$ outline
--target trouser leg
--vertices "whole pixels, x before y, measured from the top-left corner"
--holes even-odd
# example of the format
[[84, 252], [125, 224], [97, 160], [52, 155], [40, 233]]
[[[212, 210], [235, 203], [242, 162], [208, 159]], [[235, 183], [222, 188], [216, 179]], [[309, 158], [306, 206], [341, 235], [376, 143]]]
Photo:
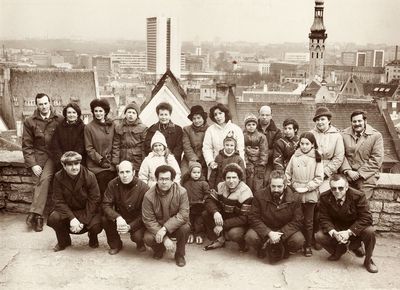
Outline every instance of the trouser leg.
[[190, 228], [189, 224], [184, 224], [173, 233], [172, 236], [176, 237], [177, 242], [176, 243], [176, 249], [175, 256], [185, 256], [185, 248], [190, 232]]
[[258, 250], [261, 248], [262, 244], [262, 240], [260, 236], [252, 229], [249, 229], [246, 233], [244, 237], [246, 244], [252, 247], [257, 250]]
[[131, 241], [135, 242], [138, 247], [140, 247], [144, 245], [143, 237], [144, 237], [145, 228], [143, 227], [140, 228], [133, 232], [132, 230], [130, 233], [130, 237]]
[[109, 182], [114, 178], [116, 177], [116, 173], [114, 171], [108, 170], [104, 170], [106, 171], [102, 171], [96, 174], [96, 178], [98, 183], [101, 196], [101, 200], [103, 199], [104, 193], [107, 187]]
[[115, 222], [108, 219], [104, 216], [102, 218], [102, 224], [106, 234], [108, 246], [112, 249], [121, 248], [122, 244], [122, 241], [118, 232], [117, 231], [117, 227]]
[[146, 245], [152, 248], [153, 252], [156, 253], [164, 252], [165, 250], [165, 245], [164, 247], [163, 243], [157, 243], [153, 234], [147, 231], [145, 231], [143, 240]]
[[314, 203], [303, 203], [302, 206], [304, 218], [304, 225], [305, 245], [306, 247], [310, 247], [313, 239], [313, 235], [314, 229], [313, 231], [314, 219], [314, 211], [316, 204]]
[[205, 228], [207, 237], [212, 241], [217, 239], [218, 237], [214, 232], [213, 230], [215, 226], [214, 218], [213, 218], [211, 214], [210, 215], [207, 211], [203, 211], [202, 215]]
[[376, 243], [376, 239], [375, 232], [373, 226], [370, 226], [366, 228], [359, 234], [360, 239], [363, 241], [365, 248], [365, 258], [368, 262], [371, 257], [372, 257], [374, 249]]
[[55, 211], [53, 211], [48, 218], [47, 225], [52, 228], [53, 228], [56, 233], [57, 241], [60, 247], [65, 247], [71, 244], [71, 241], [69, 227], [69, 219], [67, 218], [63, 218], [61, 214]]
[[323, 233], [321, 229], [320, 232], [319, 230], [315, 235], [315, 239], [317, 243], [318, 243], [327, 251], [332, 255], [334, 254], [338, 243], [337, 243], [336, 239], [332, 237], [328, 234]]
[[285, 245], [286, 250], [290, 252], [294, 253], [301, 249], [303, 246], [305, 242], [305, 238], [302, 232], [301, 231], [297, 231], [297, 232], [293, 234], [287, 238], [283, 241]]
[[244, 241], [244, 236], [246, 232], [246, 229], [243, 227], [234, 227], [230, 229], [225, 231], [225, 238], [226, 236], [227, 240], [232, 241], [238, 243], [243, 243]]
[[35, 177], [36, 181], [34, 188], [33, 198], [32, 203], [30, 208], [30, 212], [35, 213], [39, 215], [43, 215], [47, 200], [49, 188], [54, 174], [54, 163], [50, 157], [46, 162], [42, 170], [40, 177]]

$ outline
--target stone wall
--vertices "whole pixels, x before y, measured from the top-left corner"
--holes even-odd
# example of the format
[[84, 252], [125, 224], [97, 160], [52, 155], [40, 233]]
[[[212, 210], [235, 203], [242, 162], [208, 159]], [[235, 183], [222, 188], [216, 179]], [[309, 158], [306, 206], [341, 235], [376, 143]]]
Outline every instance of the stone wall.
[[[32, 202], [33, 182], [31, 171], [25, 168], [21, 151], [4, 151], [0, 153], [0, 208], [10, 212], [25, 213], [29, 211], [30, 203]], [[376, 229], [383, 232], [395, 232], [400, 233], [400, 174], [395, 174], [381, 173], [381, 176], [370, 200], [370, 206], [373, 216]]]

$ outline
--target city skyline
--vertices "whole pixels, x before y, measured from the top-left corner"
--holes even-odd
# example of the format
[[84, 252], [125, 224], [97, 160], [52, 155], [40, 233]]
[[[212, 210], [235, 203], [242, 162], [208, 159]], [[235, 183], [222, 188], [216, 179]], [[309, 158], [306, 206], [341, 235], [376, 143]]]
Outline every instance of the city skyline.
[[[215, 1], [207, 0], [134, 1], [120, 0], [113, 1], [103, 0], [98, 1], [90, 0], [81, 1], [75, 0], [34, 0], [30, 1], [20, 0], [0, 0], [0, 39], [50, 38], [59, 38], [93, 40], [100, 39], [115, 39], [146, 40], [146, 18], [160, 15], [178, 18], [182, 41], [209, 41], [217, 39], [224, 41], [240, 41], [266, 43], [306, 42], [313, 19], [314, 0], [219, 0]], [[399, 41], [397, 28], [400, 27], [400, 20], [397, 16], [400, 6], [400, 0], [379, 0], [326, 0], [325, 5], [324, 21], [328, 35], [328, 42], [379, 43], [395, 44]]]

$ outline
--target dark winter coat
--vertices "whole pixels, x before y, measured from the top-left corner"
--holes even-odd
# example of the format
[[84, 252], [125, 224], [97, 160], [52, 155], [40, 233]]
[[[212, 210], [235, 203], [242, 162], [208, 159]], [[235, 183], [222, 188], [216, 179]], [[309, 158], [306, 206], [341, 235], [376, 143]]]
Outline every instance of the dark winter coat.
[[372, 225], [373, 219], [369, 207], [369, 205], [364, 193], [353, 188], [349, 188], [346, 193], [345, 201], [342, 206], [339, 207], [334, 196], [330, 190], [321, 194], [320, 201], [320, 226], [325, 234], [334, 229], [340, 231], [349, 229], [357, 236], [367, 227]]
[[279, 231], [283, 233], [283, 241], [298, 231], [302, 230], [303, 222], [303, 214], [299, 195], [293, 193], [289, 187], [286, 188], [281, 202], [278, 206], [273, 200], [270, 187], [266, 187], [266, 188], [256, 193], [254, 197], [251, 210], [248, 217], [250, 226], [265, 242], [268, 238], [269, 231]]
[[63, 169], [57, 172], [54, 177], [53, 184], [53, 192], [54, 210], [61, 214], [65, 218], [71, 220], [76, 217], [78, 220], [89, 228], [96, 224], [101, 223], [101, 217], [98, 213], [100, 204], [100, 193], [97, 181], [95, 175], [82, 165], [81, 169], [76, 181], [69, 177], [65, 170]]
[[274, 145], [273, 156], [273, 164], [274, 170], [285, 170], [290, 160], [290, 159], [296, 150], [297, 146], [299, 142], [299, 138], [296, 134], [292, 139], [288, 139], [287, 137], [283, 137], [279, 138]]
[[205, 198], [209, 193], [210, 191], [209, 184], [206, 182], [204, 177], [202, 177], [198, 180], [194, 180], [190, 178], [186, 181], [184, 181], [183, 186], [186, 190], [188, 195], [189, 200], [189, 204], [192, 205], [198, 203], [203, 203]]
[[122, 183], [119, 177], [117, 177], [110, 181], [104, 195], [102, 205], [103, 211], [106, 217], [110, 220], [115, 220], [117, 217], [122, 216], [130, 226], [130, 227], [133, 232], [144, 226], [142, 220], [142, 205], [144, 194], [148, 191], [149, 187], [143, 182], [136, 177], [134, 177], [131, 183], [127, 184]]
[[245, 130], [243, 134], [244, 134], [245, 149], [245, 155], [246, 163], [249, 162], [255, 165], [260, 165], [264, 166], [267, 164], [268, 160], [269, 151], [268, 142], [264, 134], [263, 134], [258, 131], [251, 133]]
[[51, 112], [48, 120], [44, 120], [40, 115], [39, 111], [36, 109], [32, 116], [27, 118], [24, 122], [23, 127], [22, 146], [22, 150], [25, 162], [26, 167], [30, 168], [36, 165], [40, 165], [43, 168], [46, 162], [51, 155], [51, 151], [50, 150], [52, 138], [58, 124], [62, 122], [63, 118], [62, 116], [52, 111]]
[[[274, 145], [276, 142], [278, 140], [283, 136], [281, 130], [276, 127], [275, 123], [271, 118], [269, 126], [267, 127], [265, 131], [264, 132], [260, 124], [258, 124], [257, 128], [259, 132], [263, 133], [266, 136], [268, 144], [269, 152], [273, 152]], [[268, 162], [271, 166], [273, 161], [272, 156], [273, 154], [269, 154]]]
[[121, 161], [126, 160], [131, 161], [133, 165], [133, 169], [137, 172], [139, 171], [141, 163], [145, 157], [144, 148], [144, 144], [146, 132], [147, 127], [143, 124], [139, 118], [132, 124], [128, 124], [126, 120], [122, 120], [121, 124], [116, 125], [114, 135], [112, 150], [112, 163], [117, 166]]
[[189, 161], [195, 161], [199, 162], [204, 170], [206, 170], [207, 166], [204, 158], [202, 150], [205, 132], [209, 126], [206, 124], [200, 127], [197, 127], [192, 124], [183, 128], [183, 148], [184, 154], [181, 165], [182, 173], [186, 173], [189, 167]]
[[183, 149], [183, 144], [182, 142], [183, 132], [181, 127], [171, 122], [166, 126], [162, 125], [158, 122], [154, 124], [147, 130], [145, 140], [145, 154], [146, 156], [152, 151], [151, 146], [151, 140], [156, 131], [160, 131], [164, 136], [166, 140], [168, 148], [171, 154], [173, 154], [179, 165], [181, 161]]
[[76, 123], [70, 124], [64, 119], [57, 127], [53, 136], [51, 145], [52, 157], [56, 166], [58, 170], [62, 168], [60, 161], [61, 156], [68, 151], [74, 151], [82, 155], [83, 160], [82, 165], [85, 165], [85, 159], [86, 154], [84, 140], [84, 129], [85, 125], [81, 119], [78, 119]]

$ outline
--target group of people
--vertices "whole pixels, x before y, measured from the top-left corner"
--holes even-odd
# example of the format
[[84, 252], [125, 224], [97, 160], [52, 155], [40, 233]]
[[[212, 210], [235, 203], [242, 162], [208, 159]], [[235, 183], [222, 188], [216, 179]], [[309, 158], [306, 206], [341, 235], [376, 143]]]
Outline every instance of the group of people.
[[54, 206], [46, 223], [55, 230], [58, 244], [53, 249], [58, 252], [71, 245], [70, 233], [79, 234], [88, 232], [90, 247], [98, 247], [98, 235], [104, 228], [111, 255], [117, 254], [122, 248], [121, 234], [128, 233], [139, 251], [146, 251], [145, 245], [152, 248], [154, 259], [161, 259], [166, 251], [174, 251], [177, 266], [185, 266], [185, 247], [187, 243], [203, 244], [205, 236], [211, 241], [203, 250], [209, 250], [223, 247], [227, 241], [237, 242], [240, 251], [247, 251], [250, 246], [254, 247], [259, 258], [267, 257], [273, 263], [301, 250], [306, 257], [312, 256], [312, 246], [318, 249], [320, 244], [330, 253], [329, 260], [338, 260], [349, 248], [359, 257], [365, 256], [364, 267], [374, 274], [378, 269], [372, 260], [375, 238], [368, 201], [379, 174], [383, 159], [383, 136], [368, 124], [366, 112], [356, 111], [350, 115], [351, 126], [342, 131], [331, 124], [333, 115], [327, 107], [318, 107], [313, 118], [316, 127], [299, 135], [299, 124], [290, 117], [283, 122], [282, 131], [274, 123], [270, 106], [261, 106], [258, 116], [249, 113], [244, 120], [244, 130], [232, 122], [229, 109], [218, 103], [210, 109], [211, 126], [207, 122], [208, 115], [200, 105], [193, 106], [188, 116], [192, 124], [183, 128], [171, 122], [172, 108], [168, 102], [160, 103], [155, 110], [159, 121], [148, 128], [139, 119], [140, 107], [134, 102], [125, 107], [123, 119], [118, 122], [108, 119], [110, 107], [106, 100], [96, 99], [89, 103], [94, 119], [86, 126], [81, 119], [81, 111], [77, 103], [70, 103], [63, 110], [63, 116], [59, 115], [51, 108], [49, 95], [39, 93], [35, 98], [37, 109], [33, 115], [25, 120], [22, 145], [26, 166], [31, 168], [36, 180], [31, 208], [26, 220], [27, 225], [37, 231], [43, 231], [43, 214], [51, 181]]

